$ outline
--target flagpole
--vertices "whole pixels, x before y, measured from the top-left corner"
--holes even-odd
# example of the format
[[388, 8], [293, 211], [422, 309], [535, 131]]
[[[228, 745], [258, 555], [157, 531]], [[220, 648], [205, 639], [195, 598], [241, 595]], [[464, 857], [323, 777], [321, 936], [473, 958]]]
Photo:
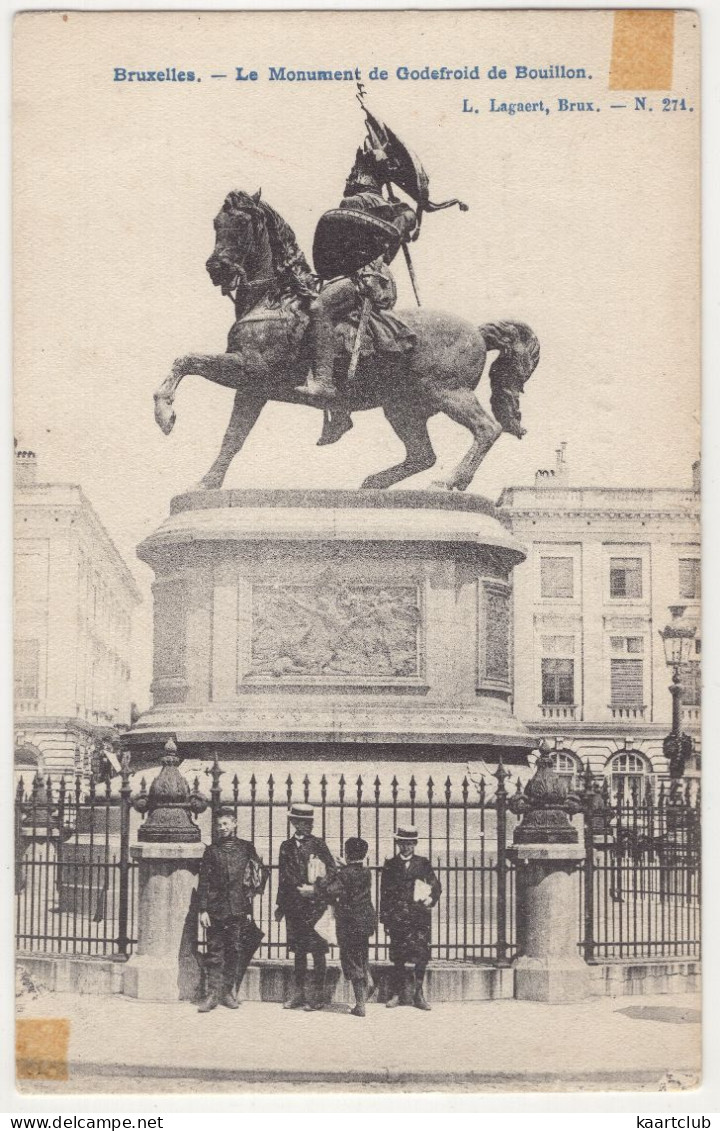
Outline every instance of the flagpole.
[[[403, 242], [401, 246], [417, 305], [421, 306], [418, 283], [414, 267], [407, 244]], [[358, 92], [356, 96], [366, 117], [366, 126], [371, 142], [383, 145], [387, 144], [387, 139], [375, 138], [373, 130], [368, 119], [368, 111], [364, 102], [365, 89], [361, 82], [357, 82]], [[387, 190], [388, 200], [392, 203], [399, 203], [393, 191], [391, 181], [386, 181], [383, 187]]]

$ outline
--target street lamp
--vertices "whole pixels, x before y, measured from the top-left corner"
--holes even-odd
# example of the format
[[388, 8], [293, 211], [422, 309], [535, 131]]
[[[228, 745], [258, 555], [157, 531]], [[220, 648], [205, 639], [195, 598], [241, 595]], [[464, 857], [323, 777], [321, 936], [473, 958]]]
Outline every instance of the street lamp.
[[672, 698], [672, 726], [670, 734], [664, 739], [663, 750], [670, 767], [670, 776], [674, 778], [682, 778], [686, 762], [692, 753], [692, 737], [682, 733], [680, 727], [681, 667], [689, 662], [693, 642], [697, 628], [681, 621], [685, 611], [685, 606], [670, 606], [672, 620], [660, 633], [664, 646], [666, 663], [672, 670], [672, 682], [669, 688]]

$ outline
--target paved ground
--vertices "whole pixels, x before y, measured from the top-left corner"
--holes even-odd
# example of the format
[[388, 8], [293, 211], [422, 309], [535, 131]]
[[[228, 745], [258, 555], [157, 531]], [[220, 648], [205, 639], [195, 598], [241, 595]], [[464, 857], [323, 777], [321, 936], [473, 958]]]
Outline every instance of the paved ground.
[[67, 1083], [38, 1085], [27, 1081], [18, 1085], [25, 1091], [214, 1092], [261, 1090], [273, 1087], [345, 1090], [432, 1089], [468, 1088], [481, 1091], [562, 1090], [661, 1090], [696, 1086], [700, 1071], [700, 997], [695, 995], [593, 999], [577, 1005], [549, 1006], [537, 1003], [508, 1001], [435, 1004], [430, 1014], [407, 1007], [390, 1011], [372, 1004], [364, 1021], [348, 1015], [345, 1007], [334, 1006], [317, 1013], [286, 1011], [273, 1003], [245, 1002], [237, 1012], [222, 1008], [203, 1016], [190, 1003], [166, 1004], [139, 1002], [119, 996], [105, 997], [47, 993], [23, 1005], [22, 1018], [64, 1017], [70, 1020], [69, 1077]]

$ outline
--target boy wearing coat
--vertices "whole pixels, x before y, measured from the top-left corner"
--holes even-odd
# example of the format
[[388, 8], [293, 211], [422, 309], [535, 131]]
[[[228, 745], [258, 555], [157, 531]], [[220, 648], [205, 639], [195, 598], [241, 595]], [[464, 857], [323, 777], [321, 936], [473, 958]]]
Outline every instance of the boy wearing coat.
[[369, 937], [375, 932], [376, 926], [375, 910], [371, 899], [371, 873], [364, 863], [368, 850], [368, 843], [360, 837], [353, 837], [346, 840], [344, 847], [346, 863], [335, 873], [315, 881], [314, 889], [319, 895], [330, 900], [336, 908], [336, 929], [342, 971], [353, 987], [356, 1004], [350, 1012], [355, 1016], [364, 1017], [370, 982], [369, 961]]
[[[314, 877], [309, 873], [321, 863], [328, 877], [336, 871], [335, 861], [325, 841], [313, 835], [314, 810], [310, 804], [293, 803], [287, 817], [293, 829], [293, 835], [281, 844], [279, 852], [279, 879], [275, 917], [278, 923], [285, 917], [288, 948], [294, 952], [295, 990], [290, 999], [284, 1003], [284, 1008], [292, 1009], [321, 1010], [325, 1003], [326, 956], [329, 948], [327, 943], [314, 928], [328, 905], [328, 899], [318, 895], [310, 881]], [[308, 992], [308, 953], [313, 957], [313, 988]]]
[[388, 1008], [393, 1008], [403, 1003], [406, 991], [406, 963], [414, 968], [409, 974], [412, 1003], [416, 1008], [429, 1011], [431, 1007], [425, 999], [423, 986], [426, 969], [430, 956], [431, 928], [431, 909], [437, 904], [442, 889], [429, 861], [415, 854], [418, 838], [417, 829], [410, 826], [398, 827], [394, 838], [398, 849], [397, 854], [384, 862], [381, 879], [380, 919], [390, 937], [389, 955], [394, 967], [392, 995], [386, 1004]]
[[253, 919], [253, 898], [264, 890], [267, 873], [252, 843], [236, 837], [236, 818], [234, 812], [226, 809], [221, 812], [217, 822], [217, 840], [206, 848], [201, 862], [198, 891], [198, 906], [200, 922], [206, 932], [207, 951], [205, 961], [208, 983], [206, 996], [197, 1009], [203, 1013], [212, 1011], [220, 1002], [229, 1009], [238, 1009], [236, 992], [258, 945], [263, 936]]

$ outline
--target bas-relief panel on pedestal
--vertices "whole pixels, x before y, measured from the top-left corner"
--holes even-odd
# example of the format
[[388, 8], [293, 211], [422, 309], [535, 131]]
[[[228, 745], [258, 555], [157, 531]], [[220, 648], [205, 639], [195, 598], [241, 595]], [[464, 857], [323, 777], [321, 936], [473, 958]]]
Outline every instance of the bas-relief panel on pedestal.
[[481, 579], [478, 584], [478, 664], [479, 686], [509, 692], [511, 677], [511, 658], [510, 645], [511, 623], [511, 587], [499, 581]]
[[251, 593], [250, 656], [245, 679], [251, 681], [311, 679], [332, 682], [347, 680], [394, 682], [416, 681], [422, 678], [424, 661], [422, 642], [423, 614], [421, 591], [417, 585], [367, 583], [330, 579], [318, 584], [253, 584]]

